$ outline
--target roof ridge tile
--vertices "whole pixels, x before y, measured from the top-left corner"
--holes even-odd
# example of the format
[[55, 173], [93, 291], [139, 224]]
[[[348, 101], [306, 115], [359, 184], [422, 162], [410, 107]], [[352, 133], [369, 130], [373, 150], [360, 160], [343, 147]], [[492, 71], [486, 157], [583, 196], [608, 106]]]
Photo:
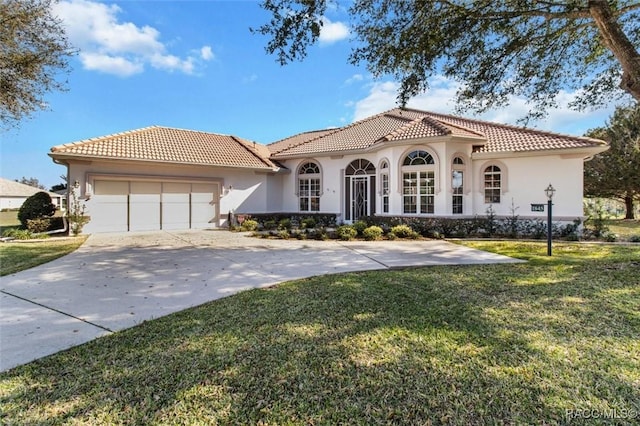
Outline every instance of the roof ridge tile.
[[[542, 134], [555, 137], [569, 138], [573, 139], [586, 140], [599, 143], [603, 141], [585, 136], [577, 136], [546, 130], [530, 128], [530, 127], [494, 122], [480, 119], [463, 117], [450, 114], [433, 112], [425, 112], [430, 115], [435, 115], [452, 119], [476, 123], [482, 125], [493, 127], [503, 128], [511, 130], [520, 131], [529, 133]], [[457, 126], [452, 123], [446, 123], [460, 128], [462, 126]], [[464, 129], [477, 133], [471, 129]]]
[[161, 126], [153, 125], [146, 127], [108, 134], [103, 136], [87, 138], [76, 141], [63, 144], [56, 145], [51, 148], [50, 151], [53, 152], [66, 148], [82, 145], [90, 143], [94, 143], [111, 139], [118, 137], [126, 136], [137, 133], [150, 130], [156, 128], [161, 128]]

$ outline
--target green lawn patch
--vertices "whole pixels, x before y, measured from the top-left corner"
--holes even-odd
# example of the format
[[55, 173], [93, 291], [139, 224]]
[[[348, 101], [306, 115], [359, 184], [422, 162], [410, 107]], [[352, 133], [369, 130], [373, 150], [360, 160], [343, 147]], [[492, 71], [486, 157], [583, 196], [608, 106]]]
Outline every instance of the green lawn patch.
[[10, 211], [0, 211], [0, 229], [18, 227], [20, 226], [20, 222], [17, 217], [18, 210], [14, 210]]
[[75, 251], [86, 240], [86, 236], [71, 238], [51, 238], [40, 241], [18, 242], [10, 242], [0, 243], [0, 276], [6, 275], [21, 271], [53, 260]]
[[619, 219], [613, 220], [607, 220], [606, 223], [610, 231], [618, 236], [622, 240], [629, 240], [630, 237], [635, 236], [640, 238], [640, 220], [624, 219]]
[[599, 414], [594, 423], [632, 423], [640, 408], [640, 247], [629, 245], [556, 244], [554, 257], [547, 258], [545, 243], [476, 242], [468, 244], [529, 259], [529, 263], [474, 266], [448, 266], [330, 275], [285, 283], [269, 289], [252, 290], [152, 321], [0, 374], [1, 422], [8, 424], [301, 424], [568, 424], [576, 413]]

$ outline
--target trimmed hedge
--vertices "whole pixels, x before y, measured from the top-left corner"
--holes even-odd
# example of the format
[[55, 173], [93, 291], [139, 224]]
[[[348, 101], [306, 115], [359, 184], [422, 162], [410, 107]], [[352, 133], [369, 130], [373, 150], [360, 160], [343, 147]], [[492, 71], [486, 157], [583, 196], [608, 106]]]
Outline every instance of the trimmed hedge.
[[[539, 219], [523, 219], [516, 217], [496, 217], [492, 215], [485, 217], [463, 218], [413, 217], [394, 216], [390, 217], [371, 216], [361, 219], [370, 226], [374, 225], [380, 227], [388, 234], [394, 226], [406, 225], [421, 236], [429, 238], [501, 237], [510, 238], [525, 238], [542, 239], [546, 238], [547, 228], [547, 221]], [[552, 230], [554, 238], [577, 239], [581, 223], [579, 218], [568, 224], [552, 223]]]
[[[242, 215], [246, 218], [258, 222], [259, 228], [268, 230], [280, 228], [282, 229], [301, 228], [315, 228], [337, 227], [337, 219], [336, 214], [316, 213], [261, 213], [243, 214], [237, 213], [236, 216]], [[313, 227], [308, 225], [313, 224]]]
[[[351, 226], [362, 237], [366, 228], [373, 226], [379, 227], [388, 238], [414, 238], [420, 236], [430, 238], [519, 238], [545, 239], [547, 234], [547, 221], [542, 219], [523, 219], [516, 216], [499, 217], [493, 214], [487, 214], [487, 216], [478, 216], [471, 218], [412, 217], [396, 216], [370, 216], [361, 218]], [[327, 235], [324, 228], [338, 228], [336, 214], [306, 213], [277, 213], [275, 214], [243, 214], [245, 220], [250, 219], [258, 223], [258, 229], [271, 231], [282, 230], [306, 230], [302, 238], [325, 239]], [[571, 240], [577, 240], [581, 229], [582, 221], [578, 218], [571, 223], [566, 224], [556, 223], [552, 224], [553, 237]], [[392, 228], [405, 224], [414, 234], [409, 236], [392, 234]], [[324, 231], [319, 233], [310, 231], [315, 230]]]

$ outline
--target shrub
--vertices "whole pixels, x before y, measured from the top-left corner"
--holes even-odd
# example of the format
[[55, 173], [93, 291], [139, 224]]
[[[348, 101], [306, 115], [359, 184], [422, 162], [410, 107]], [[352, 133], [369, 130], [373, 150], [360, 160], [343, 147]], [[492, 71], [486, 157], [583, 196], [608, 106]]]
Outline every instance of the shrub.
[[283, 239], [289, 239], [290, 237], [290, 236], [289, 232], [285, 229], [282, 229], [278, 231], [277, 236], [278, 238]]
[[358, 220], [352, 224], [353, 230], [354, 228], [357, 233], [357, 235], [362, 235], [364, 230], [366, 229], [368, 225], [366, 221], [362, 220]]
[[292, 225], [292, 223], [291, 219], [287, 218], [284, 218], [280, 220], [278, 224], [278, 229], [281, 230], [287, 230], [291, 229]]
[[258, 228], [258, 222], [254, 220], [249, 219], [245, 220], [244, 220], [240, 228], [244, 231], [256, 231]]
[[640, 243], [640, 235], [633, 235], [629, 237], [629, 242], [638, 243]]
[[357, 230], [352, 226], [348, 225], [341, 225], [341, 226], [337, 228], [336, 232], [338, 236], [339, 239], [345, 241], [349, 241], [355, 238], [358, 234]]
[[606, 222], [606, 213], [603, 206], [602, 202], [599, 200], [593, 204], [589, 204], [585, 206], [585, 210], [587, 210], [587, 214], [588, 216], [585, 222], [585, 226], [589, 226], [589, 230], [595, 238], [603, 237], [607, 234], [609, 230], [608, 226]]
[[308, 217], [301, 220], [301, 227], [304, 229], [312, 229], [316, 227], [316, 220], [312, 217]]
[[609, 231], [605, 231], [601, 236], [602, 239], [607, 242], [616, 242], [618, 238], [616, 234], [612, 232]]
[[330, 238], [329, 237], [325, 229], [324, 228], [320, 228], [312, 231], [309, 235], [312, 238], [316, 240], [323, 241], [324, 241]]
[[372, 241], [377, 240], [381, 238], [383, 234], [383, 230], [381, 227], [373, 225], [366, 228], [362, 233], [362, 234], [365, 239], [365, 240]]
[[57, 207], [51, 202], [51, 198], [49, 194], [43, 191], [40, 191], [25, 200], [18, 213], [18, 219], [21, 223], [23, 228], [27, 228], [27, 220], [37, 219], [45, 217], [50, 217], [54, 215]]
[[486, 211], [485, 230], [486, 236], [493, 236], [497, 230], [497, 226], [496, 213], [491, 204]]
[[273, 230], [275, 229], [277, 225], [275, 220], [268, 220], [263, 223], [264, 230]]
[[399, 238], [417, 238], [418, 234], [414, 231], [407, 225], [397, 225], [393, 227], [392, 226], [390, 233]]
[[27, 219], [27, 228], [30, 232], [35, 233], [41, 233], [46, 232], [49, 228], [51, 224], [50, 220], [46, 218], [37, 218], [33, 219]]
[[84, 202], [80, 202], [76, 189], [72, 189], [70, 194], [71, 196], [70, 204], [68, 212], [68, 217], [69, 221], [70, 231], [73, 236], [76, 236], [80, 234], [85, 224], [89, 222], [89, 217], [85, 215], [86, 206]]
[[40, 235], [34, 235], [31, 231], [24, 229], [26, 230], [12, 228], [7, 230], [3, 232], [2, 236], [4, 237], [13, 238], [19, 240], [40, 239], [44, 239], [49, 238], [49, 235], [44, 234]]

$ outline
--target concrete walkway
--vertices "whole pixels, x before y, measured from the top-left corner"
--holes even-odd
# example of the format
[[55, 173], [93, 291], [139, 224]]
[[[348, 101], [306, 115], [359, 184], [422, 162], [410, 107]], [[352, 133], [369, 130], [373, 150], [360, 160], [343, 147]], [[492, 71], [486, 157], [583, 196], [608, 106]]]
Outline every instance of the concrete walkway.
[[118, 330], [248, 289], [268, 286], [285, 281], [318, 275], [409, 266], [519, 262], [515, 259], [471, 249], [442, 241], [397, 241], [361, 242], [274, 240], [253, 238], [241, 233], [222, 231], [157, 232], [117, 234], [94, 234], [74, 253], [35, 268], [0, 278], [0, 372], [83, 343]]

